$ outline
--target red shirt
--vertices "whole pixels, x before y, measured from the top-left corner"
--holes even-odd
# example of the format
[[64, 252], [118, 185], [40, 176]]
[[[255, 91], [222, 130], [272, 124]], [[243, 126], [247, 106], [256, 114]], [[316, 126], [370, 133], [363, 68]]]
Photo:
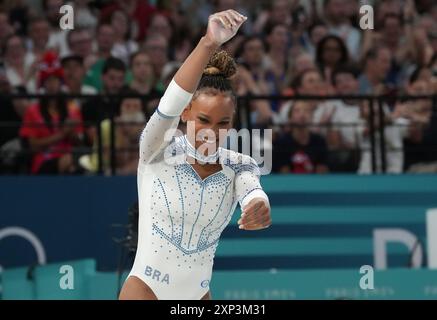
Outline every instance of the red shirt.
[[[24, 138], [46, 138], [58, 133], [62, 128], [58, 126], [59, 122], [59, 115], [52, 115], [53, 128], [49, 128], [46, 123], [41, 113], [40, 106], [37, 104], [29, 107], [26, 111], [20, 131], [20, 136]], [[45, 161], [58, 158], [71, 151], [73, 146], [72, 142], [67, 139], [63, 139], [44, 150], [35, 153], [32, 160], [31, 173], [37, 173], [42, 165]], [[74, 104], [70, 103], [67, 104], [68, 114], [68, 118], [79, 121], [80, 123], [75, 129], [75, 133], [83, 133], [82, 120], [79, 108]]]

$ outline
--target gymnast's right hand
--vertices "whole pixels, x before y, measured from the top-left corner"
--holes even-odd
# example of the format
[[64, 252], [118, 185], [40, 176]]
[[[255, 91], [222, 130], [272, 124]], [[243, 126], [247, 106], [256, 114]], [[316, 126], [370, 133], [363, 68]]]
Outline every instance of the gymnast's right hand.
[[206, 35], [207, 38], [214, 43], [219, 46], [223, 44], [232, 38], [237, 32], [241, 26], [248, 18], [240, 14], [234, 10], [230, 9], [225, 11], [219, 12], [214, 14], [209, 17], [207, 30]]

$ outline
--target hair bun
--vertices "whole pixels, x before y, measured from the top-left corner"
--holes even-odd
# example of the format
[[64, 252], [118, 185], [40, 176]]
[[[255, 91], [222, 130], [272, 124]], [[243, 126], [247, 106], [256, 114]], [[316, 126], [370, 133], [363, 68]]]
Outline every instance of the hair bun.
[[226, 78], [230, 78], [235, 74], [237, 69], [236, 64], [234, 60], [226, 51], [222, 50], [213, 54], [207, 66], [204, 71], [204, 75], [221, 75]]

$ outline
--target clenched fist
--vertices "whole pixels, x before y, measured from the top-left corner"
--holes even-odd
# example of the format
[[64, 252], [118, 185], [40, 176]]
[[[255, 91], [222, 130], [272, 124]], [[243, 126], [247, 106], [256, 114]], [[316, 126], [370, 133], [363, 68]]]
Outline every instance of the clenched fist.
[[270, 226], [272, 222], [271, 217], [270, 211], [270, 207], [267, 201], [263, 198], [254, 198], [244, 207], [242, 213], [241, 217], [238, 222], [240, 229], [249, 230], [257, 230], [264, 229]]

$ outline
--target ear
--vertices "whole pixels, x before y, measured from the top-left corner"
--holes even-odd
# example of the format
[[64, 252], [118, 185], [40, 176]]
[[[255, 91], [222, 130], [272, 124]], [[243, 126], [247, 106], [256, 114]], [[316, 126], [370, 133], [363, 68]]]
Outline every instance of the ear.
[[190, 117], [191, 107], [191, 103], [189, 103], [185, 108], [182, 113], [181, 115], [181, 119], [183, 123], [186, 123]]

